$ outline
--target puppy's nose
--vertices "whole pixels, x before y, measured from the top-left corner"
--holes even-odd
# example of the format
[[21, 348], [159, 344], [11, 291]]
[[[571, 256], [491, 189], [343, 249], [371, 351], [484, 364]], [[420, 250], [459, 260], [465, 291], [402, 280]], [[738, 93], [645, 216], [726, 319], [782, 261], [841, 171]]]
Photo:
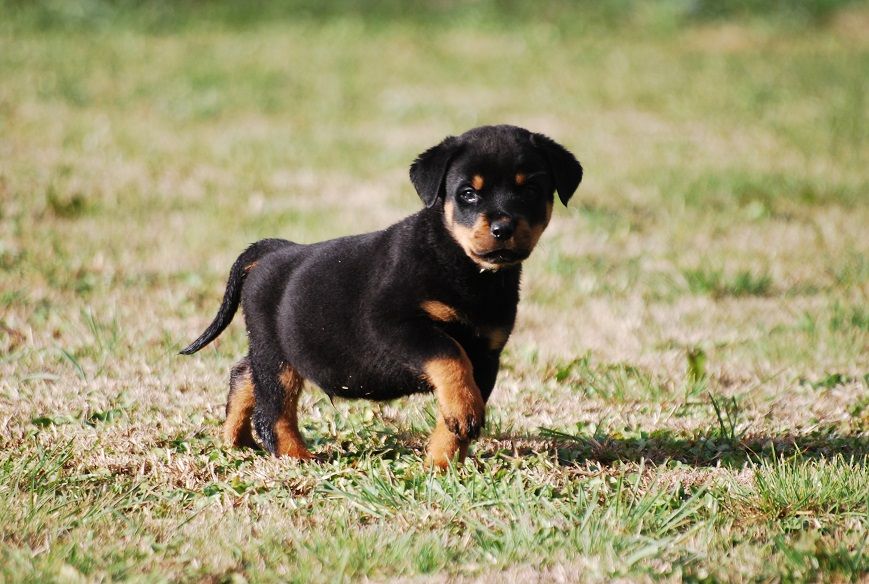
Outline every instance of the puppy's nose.
[[496, 240], [506, 240], [510, 238], [514, 232], [515, 228], [515, 220], [511, 217], [503, 216], [491, 222], [490, 229], [491, 233]]

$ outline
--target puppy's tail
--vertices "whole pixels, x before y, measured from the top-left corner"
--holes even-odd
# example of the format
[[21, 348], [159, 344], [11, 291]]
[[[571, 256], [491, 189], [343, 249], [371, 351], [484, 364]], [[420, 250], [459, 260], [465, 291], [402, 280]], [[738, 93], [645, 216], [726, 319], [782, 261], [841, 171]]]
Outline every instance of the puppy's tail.
[[259, 259], [269, 253], [292, 243], [282, 239], [265, 239], [251, 245], [240, 255], [231, 268], [224, 296], [217, 314], [212, 322], [202, 334], [193, 342], [179, 353], [181, 354], [190, 355], [198, 351], [219, 336], [230, 323], [240, 304], [243, 283], [248, 273]]

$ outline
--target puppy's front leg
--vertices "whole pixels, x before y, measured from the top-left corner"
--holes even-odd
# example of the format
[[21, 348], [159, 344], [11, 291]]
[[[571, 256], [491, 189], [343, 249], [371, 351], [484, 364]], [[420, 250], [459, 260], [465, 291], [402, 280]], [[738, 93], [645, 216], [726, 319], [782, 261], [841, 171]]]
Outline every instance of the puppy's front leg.
[[478, 436], [485, 422], [485, 403], [473, 375], [473, 367], [467, 355], [460, 345], [451, 339], [454, 350], [447, 356], [441, 356], [427, 360], [424, 365], [425, 376], [434, 388], [438, 400], [439, 412], [436, 425], [428, 447], [427, 464], [442, 468], [446, 468], [451, 460], [462, 461], [466, 455], [470, 441]]
[[470, 441], [477, 437], [485, 422], [485, 401], [477, 381], [472, 363], [463, 347], [452, 337], [447, 334], [422, 314], [418, 320], [396, 320], [395, 315], [406, 314], [414, 309], [397, 309], [391, 305], [384, 305], [376, 312], [383, 317], [377, 319], [380, 341], [378, 345], [390, 353], [383, 354], [384, 361], [399, 361], [405, 367], [409, 367], [429, 383], [438, 401], [437, 423], [429, 442], [426, 465], [446, 468], [453, 459], [460, 461], [465, 457]]

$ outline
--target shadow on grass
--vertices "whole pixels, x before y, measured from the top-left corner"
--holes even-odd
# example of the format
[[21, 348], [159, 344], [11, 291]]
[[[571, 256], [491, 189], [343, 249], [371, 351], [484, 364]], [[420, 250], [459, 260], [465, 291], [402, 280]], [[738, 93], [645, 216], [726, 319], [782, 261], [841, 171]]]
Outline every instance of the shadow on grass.
[[[642, 437], [625, 437], [614, 435], [575, 435], [542, 428], [535, 434], [504, 433], [484, 436], [475, 445], [475, 457], [482, 459], [497, 457], [527, 457], [548, 453], [562, 465], [567, 466], [591, 461], [606, 465], [621, 461], [660, 464], [675, 461], [698, 467], [719, 466], [737, 468], [751, 462], [799, 454], [803, 457], [843, 457], [861, 464], [869, 461], [869, 433], [841, 434], [829, 429], [805, 434], [747, 434], [733, 438], [716, 434], [689, 436], [666, 430], [659, 430]], [[347, 449], [340, 453], [335, 453], [326, 458], [365, 456], [388, 459], [417, 455], [425, 450], [426, 436], [404, 431], [379, 431], [378, 435], [380, 444], [373, 449], [360, 445], [343, 444]]]
[[862, 463], [869, 458], [869, 434], [844, 435], [828, 431], [818, 431], [807, 434], [749, 434], [735, 438], [712, 435], [689, 437], [665, 430], [658, 430], [645, 437], [592, 436], [573, 435], [542, 428], [537, 435], [493, 436], [487, 439], [496, 443], [485, 448], [489, 452], [494, 445], [497, 452], [506, 449], [519, 456], [526, 456], [542, 452], [554, 452], [560, 464], [567, 465], [589, 461], [611, 464], [617, 461], [637, 462], [641, 460], [657, 464], [676, 461], [699, 467], [711, 466], [740, 467], [749, 462], [798, 454], [804, 457], [831, 457], [840, 456]]

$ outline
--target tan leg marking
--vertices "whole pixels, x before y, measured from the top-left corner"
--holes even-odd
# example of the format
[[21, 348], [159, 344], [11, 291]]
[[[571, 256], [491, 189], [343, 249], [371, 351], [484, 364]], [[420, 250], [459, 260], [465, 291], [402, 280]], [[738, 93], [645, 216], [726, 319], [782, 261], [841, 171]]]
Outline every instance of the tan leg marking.
[[278, 377], [283, 386], [285, 394], [283, 415], [277, 422], [275, 426], [275, 432], [277, 439], [276, 455], [281, 456], [288, 456], [300, 459], [312, 459], [313, 455], [309, 451], [299, 430], [297, 412], [298, 402], [305, 380], [289, 365], [285, 365]]
[[231, 380], [231, 384], [226, 411], [226, 418], [223, 428], [223, 440], [226, 445], [232, 447], [257, 447], [252, 434], [251, 423], [251, 417], [255, 401], [253, 381], [249, 369], [239, 377]]
[[464, 350], [456, 343], [460, 356], [453, 358], [436, 358], [427, 362], [424, 367], [425, 376], [434, 388], [438, 400], [440, 415], [446, 427], [461, 440], [468, 440], [476, 437], [485, 422], [485, 403], [473, 377], [473, 367]]
[[488, 340], [488, 348], [493, 351], [500, 351], [506, 344], [509, 338], [510, 332], [507, 328], [497, 327], [482, 327], [481, 332], [482, 336]]
[[456, 309], [442, 302], [434, 300], [426, 300], [421, 303], [420, 306], [424, 312], [425, 312], [433, 319], [440, 322], [454, 322], [462, 320], [461, 316]]
[[446, 469], [451, 461], [458, 463], [462, 462], [466, 457], [469, 444], [469, 441], [460, 439], [448, 429], [441, 415], [439, 415], [437, 421], [436, 426], [430, 438], [426, 456], [425, 465], [430, 467], [433, 466], [439, 469]]

